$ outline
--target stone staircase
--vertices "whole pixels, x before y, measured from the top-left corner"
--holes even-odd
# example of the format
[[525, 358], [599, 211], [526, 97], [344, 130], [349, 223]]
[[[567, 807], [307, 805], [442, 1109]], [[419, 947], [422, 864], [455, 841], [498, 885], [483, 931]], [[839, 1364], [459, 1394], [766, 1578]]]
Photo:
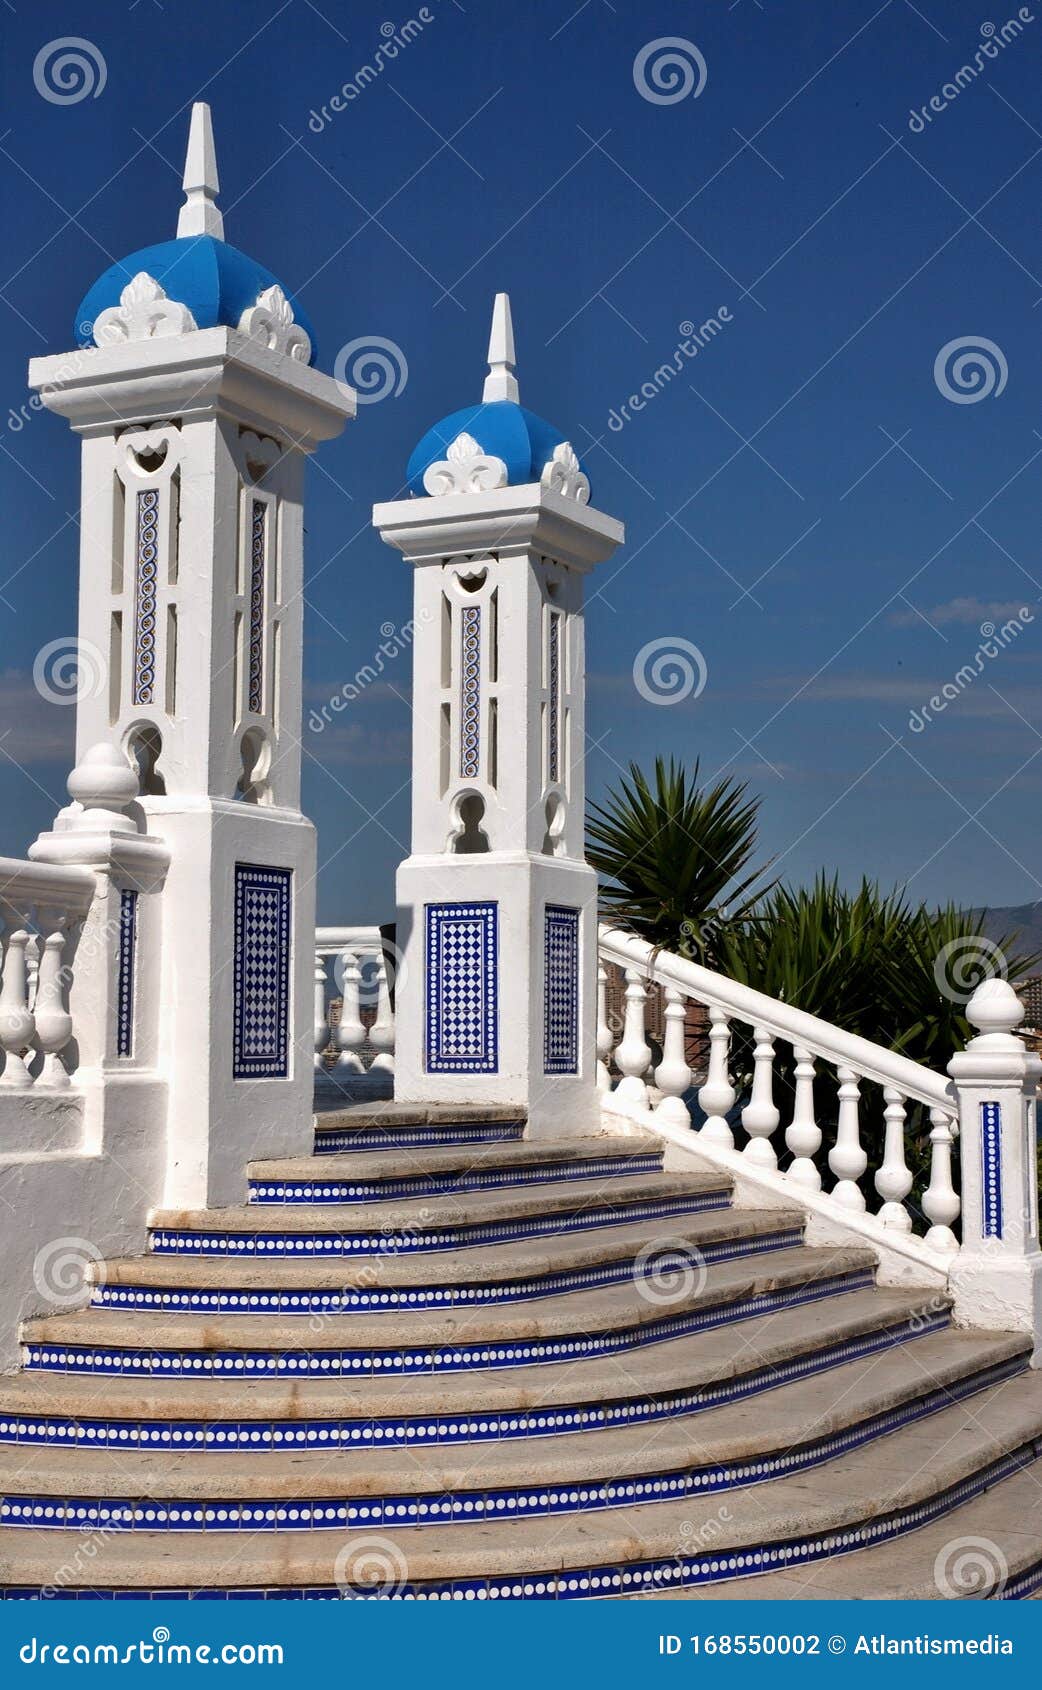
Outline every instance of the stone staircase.
[[717, 1170], [663, 1172], [661, 1140], [646, 1135], [531, 1142], [509, 1112], [418, 1109], [380, 1103], [320, 1117], [313, 1159], [252, 1165], [247, 1205], [215, 1212], [155, 1214], [147, 1256], [104, 1264], [88, 1307], [27, 1322], [22, 1373], [0, 1379], [0, 1585], [7, 1597], [131, 1594], [416, 1599], [1029, 1595], [1042, 1587], [1042, 1376], [1028, 1369], [1028, 1337], [954, 1330], [945, 1299], [927, 1290], [877, 1288], [869, 1250], [804, 1245], [800, 1210], [732, 1208], [730, 1178]]

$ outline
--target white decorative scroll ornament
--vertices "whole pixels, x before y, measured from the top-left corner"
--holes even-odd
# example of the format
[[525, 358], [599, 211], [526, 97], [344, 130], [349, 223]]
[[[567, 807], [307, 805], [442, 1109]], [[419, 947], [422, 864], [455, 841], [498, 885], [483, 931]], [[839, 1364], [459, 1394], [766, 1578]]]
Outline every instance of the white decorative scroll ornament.
[[565, 440], [555, 448], [551, 459], [545, 465], [541, 478], [541, 485], [564, 496], [575, 498], [580, 504], [588, 503], [590, 496], [590, 482], [582, 471], [576, 454], [570, 443]]
[[241, 332], [258, 341], [269, 350], [288, 356], [306, 365], [311, 358], [312, 348], [310, 338], [304, 329], [295, 322], [293, 310], [281, 287], [276, 284], [261, 292], [255, 304], [243, 312], [238, 325]]
[[423, 484], [426, 492], [433, 496], [470, 494], [494, 490], [507, 485], [507, 467], [504, 461], [497, 457], [485, 455], [476, 440], [464, 431], [452, 443], [447, 450], [446, 459], [432, 463], [424, 473]]
[[184, 304], [168, 298], [162, 286], [146, 272], [138, 272], [121, 292], [119, 306], [111, 307], [98, 314], [93, 327], [93, 338], [99, 347], [123, 342], [178, 335], [197, 329], [197, 325], [191, 312]]

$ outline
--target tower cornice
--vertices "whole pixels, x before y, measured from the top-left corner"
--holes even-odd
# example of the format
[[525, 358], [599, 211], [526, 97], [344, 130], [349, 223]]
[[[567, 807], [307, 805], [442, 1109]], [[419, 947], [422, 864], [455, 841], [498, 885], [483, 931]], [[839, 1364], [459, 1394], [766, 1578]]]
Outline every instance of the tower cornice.
[[440, 563], [445, 556], [494, 552], [501, 557], [540, 552], [583, 573], [607, 559], [624, 539], [624, 526], [616, 519], [538, 482], [470, 494], [406, 499], [375, 505], [372, 518], [383, 540], [417, 564]]
[[280, 435], [305, 453], [338, 434], [357, 410], [354, 391], [298, 360], [270, 350], [254, 338], [225, 326], [120, 343], [33, 359], [29, 369], [29, 386], [40, 390], [45, 407], [64, 417], [75, 431], [84, 435], [111, 433], [116, 417], [122, 427], [163, 417], [228, 416], [241, 424], [270, 432], [277, 423]]

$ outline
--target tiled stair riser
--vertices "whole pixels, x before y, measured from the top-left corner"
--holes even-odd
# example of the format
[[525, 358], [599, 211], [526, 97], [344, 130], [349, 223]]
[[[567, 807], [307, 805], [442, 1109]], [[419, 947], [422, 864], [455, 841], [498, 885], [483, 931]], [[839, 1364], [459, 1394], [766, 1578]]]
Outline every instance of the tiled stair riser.
[[150, 1233], [150, 1248], [155, 1254], [223, 1257], [332, 1258], [414, 1253], [465, 1248], [649, 1220], [698, 1213], [729, 1207], [729, 1194], [724, 1190], [697, 1195], [590, 1208], [571, 1214], [529, 1215], [518, 1220], [425, 1230], [421, 1227], [394, 1232], [338, 1233], [268, 1232], [264, 1233], [156, 1228]]
[[685, 1313], [610, 1332], [512, 1342], [430, 1346], [422, 1349], [277, 1351], [222, 1350], [145, 1351], [92, 1345], [28, 1343], [24, 1346], [25, 1366], [32, 1370], [81, 1374], [150, 1377], [325, 1377], [401, 1376], [504, 1368], [591, 1358], [634, 1350], [653, 1343], [856, 1290], [870, 1289], [874, 1278], [869, 1270], [857, 1270], [806, 1285], [757, 1295], [717, 1307]]
[[549, 1408], [373, 1420], [253, 1421], [148, 1421], [140, 1423], [41, 1416], [0, 1417], [0, 1444], [35, 1444], [67, 1447], [214, 1451], [299, 1449], [424, 1448], [592, 1431], [677, 1418], [732, 1403], [948, 1328], [949, 1316], [942, 1314], [857, 1338], [714, 1385], [593, 1407], [579, 1404]]
[[455, 1493], [328, 1500], [191, 1500], [60, 1498], [25, 1495], [0, 1497], [1, 1526], [156, 1531], [249, 1531], [344, 1530], [578, 1514], [656, 1502], [688, 1500], [806, 1471], [919, 1421], [1026, 1369], [1026, 1359], [1018, 1359], [901, 1405], [834, 1434], [758, 1459], [602, 1481], [556, 1483]]
[[[715, 1554], [678, 1552], [671, 1557], [622, 1565], [599, 1565], [554, 1571], [400, 1585], [379, 1591], [342, 1589], [334, 1585], [255, 1587], [187, 1591], [90, 1591], [91, 1597], [133, 1594], [160, 1598], [188, 1594], [203, 1598], [426, 1600], [473, 1601], [508, 1599], [562, 1600], [619, 1598], [653, 1591], [704, 1586], [820, 1561], [897, 1538], [941, 1518], [1004, 1479], [1015, 1475], [1037, 1458], [1037, 1446], [1032, 1443], [997, 1460], [926, 1501], [848, 1528]], [[1020, 1574], [1017, 1595], [1027, 1595], [1042, 1582], [1042, 1565]], [[41, 1592], [14, 1589], [3, 1593], [12, 1598], [40, 1596]], [[750, 1596], [755, 1597], [755, 1583], [750, 1584]]]
[[316, 1155], [335, 1154], [384, 1150], [491, 1144], [516, 1142], [523, 1138], [525, 1122], [485, 1126], [467, 1126], [460, 1124], [409, 1126], [386, 1128], [316, 1129], [314, 1150]]
[[[665, 1264], [661, 1254], [642, 1261], [636, 1258], [585, 1269], [568, 1270], [527, 1280], [480, 1285], [396, 1287], [369, 1290], [352, 1287], [341, 1290], [278, 1290], [226, 1291], [195, 1289], [182, 1291], [122, 1284], [97, 1287], [91, 1299], [91, 1306], [173, 1313], [334, 1315], [338, 1314], [415, 1311], [508, 1304], [576, 1291], [598, 1289], [627, 1281], [662, 1276]], [[802, 1228], [691, 1247], [690, 1262], [708, 1265], [798, 1246], [802, 1239]]]
[[318, 1205], [358, 1203], [473, 1192], [589, 1179], [662, 1172], [662, 1153], [643, 1156], [623, 1156], [572, 1163], [524, 1166], [481, 1172], [430, 1173], [360, 1182], [315, 1179], [301, 1180], [250, 1180], [249, 1203], [263, 1205]]

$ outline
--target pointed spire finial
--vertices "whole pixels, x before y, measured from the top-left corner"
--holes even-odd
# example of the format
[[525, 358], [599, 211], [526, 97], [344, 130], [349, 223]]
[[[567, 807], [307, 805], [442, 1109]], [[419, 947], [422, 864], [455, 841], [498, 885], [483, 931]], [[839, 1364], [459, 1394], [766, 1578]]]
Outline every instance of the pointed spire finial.
[[502, 292], [495, 295], [488, 355], [489, 371], [484, 383], [483, 402], [493, 402], [502, 400], [519, 401], [518, 383], [514, 373], [515, 353], [510, 302], [508, 293]]
[[207, 103], [195, 102], [192, 109], [183, 183], [186, 199], [180, 211], [177, 228], [177, 238], [207, 234], [219, 239], [224, 239], [223, 215], [215, 202], [219, 184], [210, 109]]

